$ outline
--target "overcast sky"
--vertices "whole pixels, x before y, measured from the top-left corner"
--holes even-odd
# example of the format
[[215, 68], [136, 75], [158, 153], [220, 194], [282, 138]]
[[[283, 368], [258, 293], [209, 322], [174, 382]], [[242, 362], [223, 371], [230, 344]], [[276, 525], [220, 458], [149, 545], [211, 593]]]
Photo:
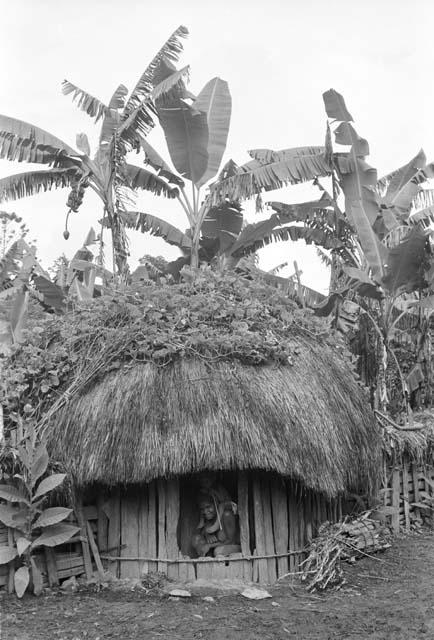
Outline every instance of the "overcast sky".
[[[162, 2], [141, 0], [0, 0], [2, 80], [0, 87], [0, 112], [41, 126], [75, 147], [75, 133], [83, 131], [95, 142], [99, 127], [60, 92], [60, 84], [65, 78], [106, 102], [120, 81], [131, 89], [157, 50], [180, 23], [191, 31], [180, 64], [191, 64], [191, 90], [196, 94], [210, 78], [218, 76], [228, 81], [233, 101], [232, 121], [225, 160], [232, 156], [239, 164], [248, 160], [245, 150], [261, 147], [274, 149], [323, 144], [326, 124], [321, 93], [331, 87], [343, 94], [360, 135], [368, 139], [371, 151], [370, 162], [381, 175], [406, 162], [423, 146], [430, 161], [434, 159], [434, 91], [433, 0], [265, 0], [166, 0]], [[80, 245], [90, 225], [96, 226], [101, 213], [101, 203], [90, 192], [78, 214], [71, 214], [69, 241], [62, 239], [68, 190], [62, 190], [0, 205], [2, 209], [22, 214], [37, 242], [39, 256], [46, 267], [63, 251], [70, 257]], [[283, 261], [297, 260], [303, 272], [303, 283], [325, 292], [329, 277], [312, 248], [289, 243], [271, 246], [261, 251], [262, 265], [267, 269]], [[176, 257], [177, 251], [160, 240], [134, 233], [131, 237], [132, 267], [145, 252]], [[174, 203], [150, 197], [138, 201], [139, 208], [167, 219], [185, 229], [186, 221]], [[267, 199], [297, 202], [313, 195], [303, 186], [267, 195]], [[0, 177], [28, 169], [30, 165], [0, 162]], [[148, 139], [169, 159], [162, 137], [154, 131]]]

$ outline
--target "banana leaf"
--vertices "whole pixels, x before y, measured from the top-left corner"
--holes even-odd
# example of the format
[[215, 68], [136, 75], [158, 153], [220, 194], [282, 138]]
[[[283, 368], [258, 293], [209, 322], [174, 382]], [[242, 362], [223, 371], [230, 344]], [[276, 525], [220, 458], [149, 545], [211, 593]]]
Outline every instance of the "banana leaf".
[[0, 115], [0, 158], [12, 161], [27, 162], [49, 164], [53, 162], [55, 158], [62, 155], [74, 156], [78, 155], [74, 149], [60, 139], [46, 131], [27, 122], [3, 115]]
[[380, 207], [375, 189], [377, 184], [377, 171], [371, 167], [359, 156], [360, 139], [354, 127], [348, 125], [353, 119], [346, 107], [343, 97], [332, 89], [323, 94], [325, 107], [328, 117], [341, 121], [348, 126], [340, 131], [346, 144], [351, 143], [351, 150], [349, 154], [343, 154], [335, 155], [336, 166], [340, 174], [341, 184], [345, 197], [345, 211], [348, 219], [356, 234], [372, 273], [372, 277], [378, 284], [385, 275], [384, 268], [388, 258], [388, 250], [381, 242], [374, 229], [374, 225], [380, 213]]
[[191, 237], [174, 226], [167, 222], [155, 216], [141, 212], [122, 212], [120, 215], [122, 220], [126, 227], [141, 231], [143, 233], [148, 232], [152, 235], [163, 238], [167, 242], [184, 250], [191, 248], [192, 244]]
[[[217, 205], [227, 198], [232, 201], [239, 201], [250, 198], [263, 192], [280, 188], [288, 184], [296, 184], [331, 174], [332, 168], [326, 160], [323, 147], [312, 147], [306, 154], [300, 153], [300, 149], [294, 149], [275, 152], [268, 150], [258, 150], [252, 151], [257, 157], [244, 165], [236, 168], [236, 173], [217, 181], [209, 187], [213, 205]], [[267, 163], [265, 163], [265, 158], [278, 158]]]
[[235, 242], [241, 231], [243, 223], [243, 215], [241, 206], [236, 203], [224, 203], [217, 207], [212, 207], [207, 214], [202, 224], [201, 231], [202, 235], [206, 237], [219, 239], [219, 252], [226, 252]]
[[62, 81], [62, 93], [65, 95], [73, 94], [72, 98], [73, 102], [77, 101], [78, 108], [86, 113], [97, 121], [109, 112], [109, 107], [107, 106], [101, 101], [72, 83], [66, 80]]
[[175, 30], [154, 57], [140, 77], [129, 97], [124, 109], [122, 116], [122, 121], [126, 121], [132, 113], [138, 108], [145, 98], [151, 97], [152, 91], [155, 85], [155, 75], [162, 62], [167, 62], [173, 66], [173, 63], [178, 61], [179, 56], [183, 49], [182, 40], [188, 36], [188, 32], [187, 28], [181, 25]]
[[36, 194], [42, 191], [46, 192], [54, 188], [65, 188], [71, 186], [71, 182], [76, 177], [77, 173], [75, 168], [69, 169], [56, 169], [37, 171], [33, 171], [16, 174], [0, 179], [0, 201], [12, 201], [32, 195]]
[[198, 96], [192, 106], [195, 109], [206, 114], [208, 129], [208, 144], [207, 148], [208, 156], [208, 164], [205, 172], [198, 182], [198, 186], [202, 186], [216, 175], [219, 169], [226, 146], [230, 123], [231, 115], [231, 97], [227, 82], [216, 77], [207, 83]]
[[103, 148], [108, 145], [112, 138], [120, 123], [120, 115], [119, 110], [123, 108], [125, 103], [125, 98], [129, 90], [122, 84], [120, 84], [114, 93], [109, 103], [109, 111], [105, 114], [101, 130], [99, 142], [99, 147]]
[[331, 89], [323, 93], [323, 97], [326, 113], [329, 118], [343, 122], [352, 122], [353, 118], [347, 110], [343, 96], [333, 89]]
[[410, 160], [407, 164], [390, 173], [378, 180], [377, 189], [383, 197], [383, 201], [388, 204], [393, 204], [400, 191], [402, 190], [418, 171], [418, 170], [426, 165], [426, 157], [424, 151], [421, 149], [415, 157]]
[[162, 195], [170, 199], [176, 198], [178, 196], [179, 192], [176, 187], [171, 187], [165, 180], [148, 170], [132, 165], [126, 164], [124, 167], [129, 185], [132, 189], [140, 189], [148, 191], [156, 195]]
[[203, 177], [207, 171], [209, 158], [208, 151], [209, 131], [206, 113], [200, 112], [180, 99], [173, 99], [158, 110], [161, 125], [164, 131], [169, 152], [173, 164], [181, 176], [199, 186]]
[[409, 293], [426, 286], [425, 275], [425, 269], [427, 265], [427, 255], [426, 251], [427, 235], [418, 227], [414, 227], [406, 239], [389, 251], [389, 255], [386, 274], [382, 281], [382, 285], [390, 294], [395, 295], [399, 293]]
[[158, 172], [159, 175], [167, 179], [169, 183], [171, 183], [184, 188], [185, 183], [180, 177], [173, 173], [170, 167], [154, 148], [143, 138], [140, 139], [140, 144], [145, 154], [145, 163], [149, 165]]

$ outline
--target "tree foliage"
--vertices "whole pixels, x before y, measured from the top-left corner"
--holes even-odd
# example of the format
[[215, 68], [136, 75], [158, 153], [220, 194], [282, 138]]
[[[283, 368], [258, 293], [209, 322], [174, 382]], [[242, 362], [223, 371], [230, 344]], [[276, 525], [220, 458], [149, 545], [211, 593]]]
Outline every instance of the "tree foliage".
[[[97, 122], [102, 121], [99, 145], [92, 157], [87, 134], [78, 133], [75, 149], [54, 135], [28, 123], [6, 116], [0, 116], [0, 158], [11, 160], [45, 164], [50, 168], [9, 176], [0, 180], [0, 201], [13, 200], [56, 188], [70, 187], [67, 205], [69, 212], [77, 212], [82, 203], [87, 189], [92, 188], [100, 198], [111, 229], [117, 268], [122, 277], [126, 274], [128, 246], [123, 224], [119, 214], [129, 203], [132, 191], [139, 189], [148, 190], [155, 194], [176, 197], [178, 188], [169, 188], [165, 181], [142, 168], [126, 164], [126, 153], [140, 148], [140, 141], [154, 126], [156, 111], [154, 103], [155, 95], [161, 100], [176, 87], [183, 86], [182, 78], [187, 74], [188, 68], [176, 73], [169, 73], [162, 83], [155, 81], [160, 69], [176, 61], [182, 49], [182, 39], [187, 36], [187, 28], [180, 26], [169, 38], [147, 67], [129, 96], [126, 87], [120, 85], [115, 91], [108, 105], [67, 80], [61, 85], [64, 95], [71, 95], [77, 106]], [[65, 238], [70, 234], [65, 228]]]

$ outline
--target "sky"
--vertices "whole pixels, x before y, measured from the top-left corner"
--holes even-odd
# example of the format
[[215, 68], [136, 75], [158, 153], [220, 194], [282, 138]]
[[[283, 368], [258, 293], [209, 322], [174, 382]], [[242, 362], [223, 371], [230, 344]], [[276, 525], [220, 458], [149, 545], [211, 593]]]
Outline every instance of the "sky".
[[[248, 161], [247, 149], [261, 148], [279, 149], [323, 144], [326, 121], [321, 93], [332, 87], [343, 94], [359, 134], [369, 141], [371, 154], [369, 160], [381, 176], [409, 161], [423, 146], [429, 161], [434, 160], [434, 82], [434, 47], [432, 43], [434, 8], [433, 0], [301, 0], [218, 0], [167, 0], [160, 2], [129, 0], [0, 0], [1, 18], [0, 50], [3, 70], [0, 86], [0, 112], [46, 129], [74, 147], [76, 133], [85, 132], [95, 145], [100, 127], [74, 105], [70, 96], [61, 95], [61, 83], [65, 78], [106, 102], [121, 81], [131, 90], [151, 59], [175, 28], [183, 23], [190, 31], [179, 65], [191, 64], [189, 89], [195, 94], [215, 75], [227, 81], [232, 95], [232, 120], [224, 162], [232, 157], [238, 164]], [[30, 229], [29, 238], [36, 240], [40, 260], [46, 268], [63, 252], [70, 258], [81, 245], [91, 225], [97, 229], [102, 210], [96, 195], [88, 193], [78, 213], [70, 215], [70, 240], [63, 239], [68, 190], [59, 190], [0, 205], [0, 209], [21, 214]], [[283, 262], [290, 263], [282, 275], [293, 274], [293, 260], [297, 260], [305, 284], [325, 293], [330, 278], [315, 249], [300, 242], [273, 244], [260, 251], [260, 265], [267, 270]], [[158, 239], [134, 232], [130, 234], [132, 268], [141, 256], [148, 253], [175, 259], [179, 252]], [[146, 195], [138, 199], [136, 208], [164, 218], [183, 229], [187, 226], [184, 214], [175, 203]], [[265, 199], [297, 203], [318, 195], [304, 184], [267, 194]], [[31, 169], [31, 165], [0, 161], [0, 177]], [[148, 140], [169, 160], [163, 136], [155, 129]], [[252, 206], [247, 204], [249, 222], [259, 219]]]

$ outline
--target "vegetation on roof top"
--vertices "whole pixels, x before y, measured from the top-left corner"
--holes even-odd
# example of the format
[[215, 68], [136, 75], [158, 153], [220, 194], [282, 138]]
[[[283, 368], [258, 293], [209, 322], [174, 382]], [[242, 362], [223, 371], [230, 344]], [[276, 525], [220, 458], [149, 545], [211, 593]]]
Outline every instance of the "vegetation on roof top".
[[121, 291], [114, 291], [90, 302], [74, 303], [72, 310], [63, 315], [42, 315], [31, 322], [24, 343], [14, 346], [10, 357], [5, 360], [0, 392], [8, 419], [23, 413], [38, 420], [66, 392], [69, 398], [109, 371], [131, 361], [152, 362], [163, 367], [180, 358], [198, 358], [210, 363], [222, 360], [235, 360], [256, 365], [273, 362], [289, 367], [297, 356], [297, 343], [292, 339], [298, 334], [308, 335], [316, 341], [329, 344], [347, 354], [343, 341], [307, 310], [301, 309], [280, 291], [259, 280], [248, 279], [235, 273], [222, 273], [205, 269], [198, 272], [186, 270], [182, 283], [174, 285], [141, 285]]

